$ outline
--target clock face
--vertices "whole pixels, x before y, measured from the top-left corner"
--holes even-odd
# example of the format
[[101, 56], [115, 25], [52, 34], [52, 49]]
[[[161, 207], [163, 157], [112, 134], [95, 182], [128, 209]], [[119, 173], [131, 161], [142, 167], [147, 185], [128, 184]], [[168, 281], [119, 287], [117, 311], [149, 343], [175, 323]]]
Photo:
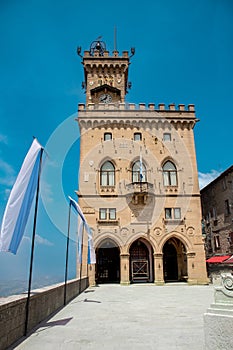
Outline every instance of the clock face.
[[102, 94], [101, 96], [100, 94], [99, 101], [102, 103], [110, 103], [112, 100], [112, 96], [108, 94]]

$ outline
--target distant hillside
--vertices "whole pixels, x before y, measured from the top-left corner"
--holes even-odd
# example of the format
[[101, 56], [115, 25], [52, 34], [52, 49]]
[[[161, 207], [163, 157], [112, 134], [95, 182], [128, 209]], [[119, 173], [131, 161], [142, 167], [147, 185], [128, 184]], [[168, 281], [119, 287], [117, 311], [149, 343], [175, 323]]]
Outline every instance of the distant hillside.
[[[28, 285], [28, 281], [22, 280], [1, 280], [0, 283], [0, 297], [6, 297], [11, 295], [15, 295], [25, 293], [27, 293]], [[32, 285], [32, 289], [36, 289], [42, 287], [62, 282], [63, 280], [61, 276], [53, 277], [46, 276], [46, 277], [40, 278], [35, 281], [33, 281]]]

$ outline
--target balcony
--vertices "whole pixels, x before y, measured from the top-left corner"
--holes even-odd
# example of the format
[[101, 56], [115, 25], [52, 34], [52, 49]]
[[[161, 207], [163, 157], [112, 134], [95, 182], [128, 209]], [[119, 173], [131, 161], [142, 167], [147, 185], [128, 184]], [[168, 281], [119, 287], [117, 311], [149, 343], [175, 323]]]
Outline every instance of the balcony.
[[127, 185], [126, 186], [127, 189], [130, 193], [135, 194], [147, 194], [147, 193], [152, 191], [153, 189], [153, 184], [152, 184], [148, 182], [134, 182]]

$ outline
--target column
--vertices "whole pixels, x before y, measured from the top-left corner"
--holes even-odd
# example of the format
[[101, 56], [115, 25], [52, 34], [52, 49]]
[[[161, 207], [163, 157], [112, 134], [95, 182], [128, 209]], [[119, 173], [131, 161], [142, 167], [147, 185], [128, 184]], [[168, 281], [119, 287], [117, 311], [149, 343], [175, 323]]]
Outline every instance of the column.
[[129, 285], [130, 283], [129, 272], [130, 266], [129, 262], [130, 254], [128, 253], [122, 253], [124, 254], [120, 254], [120, 268], [121, 274], [120, 272], [121, 278], [121, 285]]
[[197, 284], [197, 279], [195, 277], [195, 255], [197, 255], [193, 252], [189, 252], [188, 254], [187, 252], [187, 265], [188, 279], [188, 283], [191, 284]]
[[163, 266], [163, 253], [154, 253], [154, 283], [157, 285], [163, 285], [164, 283]]

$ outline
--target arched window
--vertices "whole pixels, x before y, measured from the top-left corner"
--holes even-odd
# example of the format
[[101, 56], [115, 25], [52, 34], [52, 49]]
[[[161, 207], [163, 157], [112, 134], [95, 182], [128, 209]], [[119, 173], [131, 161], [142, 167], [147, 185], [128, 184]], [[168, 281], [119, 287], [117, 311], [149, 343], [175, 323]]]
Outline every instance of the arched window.
[[171, 161], [167, 161], [163, 166], [163, 176], [164, 186], [177, 186], [177, 171], [175, 166]]
[[109, 161], [106, 161], [102, 166], [100, 172], [100, 185], [103, 186], [114, 186], [115, 184], [115, 168], [113, 164]]
[[105, 133], [104, 134], [104, 141], [107, 141], [112, 140], [112, 133], [107, 132]]
[[146, 176], [146, 170], [145, 166], [142, 162], [138, 161], [137, 161], [133, 164], [132, 169], [132, 182], [145, 182], [147, 181]]

